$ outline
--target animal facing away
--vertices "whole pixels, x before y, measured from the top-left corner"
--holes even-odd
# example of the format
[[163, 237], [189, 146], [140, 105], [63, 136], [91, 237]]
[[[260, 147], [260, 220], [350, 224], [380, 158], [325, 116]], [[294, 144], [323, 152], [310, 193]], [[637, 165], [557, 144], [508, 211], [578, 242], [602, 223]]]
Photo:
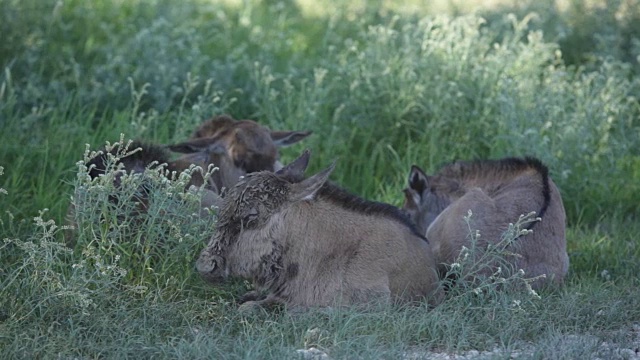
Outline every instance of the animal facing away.
[[[480, 249], [499, 242], [509, 223], [515, 223], [521, 215], [535, 211], [541, 221], [528, 224], [531, 233], [520, 237], [507, 249], [519, 255], [509, 259], [516, 269], [523, 269], [527, 278], [546, 275], [531, 284], [534, 289], [550, 284], [561, 284], [568, 271], [569, 261], [566, 248], [565, 229], [566, 215], [559, 190], [548, 175], [548, 169], [538, 159], [528, 157], [451, 163], [443, 167], [437, 174], [429, 176], [416, 166], [412, 167], [409, 176], [404, 208], [421, 231], [430, 241], [440, 274], [446, 273], [446, 267], [455, 262], [463, 246], [471, 248], [470, 228], [463, 218], [471, 211], [471, 228], [480, 232], [476, 245]], [[484, 272], [494, 272], [496, 268], [488, 267]]]
[[215, 233], [197, 260], [196, 268], [206, 281], [217, 284], [231, 276], [251, 279], [257, 290], [267, 294], [262, 300], [245, 302], [244, 309], [283, 303], [290, 308], [299, 308], [367, 304], [372, 302], [413, 301], [431, 297], [437, 289], [438, 280], [430, 245], [401, 210], [390, 205], [364, 200], [326, 182], [336, 163], [305, 180], [303, 173], [308, 165], [310, 154], [307, 149], [300, 157], [276, 173], [262, 172], [248, 174], [224, 198], [218, 214], [218, 221]]
[[[182, 153], [196, 153], [205, 152], [212, 155], [207, 163], [217, 165], [213, 156], [225, 153], [235, 167], [246, 173], [268, 170], [273, 171], [279, 170], [283, 166], [278, 162], [279, 156], [278, 148], [288, 146], [298, 142], [310, 135], [312, 131], [273, 131], [251, 120], [236, 120], [227, 115], [220, 115], [201, 124], [194, 132], [188, 141], [168, 146], [172, 151]], [[221, 167], [220, 171], [223, 175], [227, 169]]]

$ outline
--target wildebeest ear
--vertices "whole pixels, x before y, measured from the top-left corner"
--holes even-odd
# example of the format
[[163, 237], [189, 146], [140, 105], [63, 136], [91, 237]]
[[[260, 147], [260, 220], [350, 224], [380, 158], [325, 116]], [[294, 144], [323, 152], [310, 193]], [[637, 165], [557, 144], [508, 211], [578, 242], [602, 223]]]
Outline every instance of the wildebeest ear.
[[322, 171], [298, 183], [293, 184], [288, 198], [292, 201], [296, 201], [309, 200], [313, 199], [315, 195], [326, 182], [329, 176], [334, 169], [336, 164], [335, 160], [329, 167]]
[[270, 131], [271, 139], [272, 139], [274, 143], [277, 147], [285, 147], [301, 141], [312, 133], [312, 131]]
[[220, 144], [218, 139], [212, 138], [199, 138], [176, 144], [169, 145], [167, 146], [171, 151], [181, 153], [186, 153], [186, 154], [199, 152], [216, 153], [222, 153], [226, 152], [224, 146]]
[[421, 196], [424, 192], [429, 186], [428, 181], [428, 177], [421, 168], [415, 165], [412, 165], [408, 180], [409, 188], [417, 192], [417, 194]]
[[246, 144], [250, 142], [246, 140], [249, 138], [250, 140], [251, 136], [242, 128], [237, 128], [236, 130], [235, 128], [233, 132], [234, 136], [234, 140], [236, 144]]
[[308, 165], [310, 156], [310, 149], [305, 149], [303, 153], [296, 159], [276, 172], [277, 175], [281, 175], [286, 177], [290, 177], [294, 178], [302, 176]]

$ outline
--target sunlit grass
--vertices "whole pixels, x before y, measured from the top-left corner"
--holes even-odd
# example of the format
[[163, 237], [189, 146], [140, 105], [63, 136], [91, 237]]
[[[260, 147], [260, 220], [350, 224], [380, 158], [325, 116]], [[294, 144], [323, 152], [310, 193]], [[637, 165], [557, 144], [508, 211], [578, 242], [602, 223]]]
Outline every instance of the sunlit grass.
[[[326, 17], [334, 15], [339, 12], [344, 15], [345, 11], [352, 20], [366, 9], [376, 9], [382, 13], [390, 11], [405, 16], [425, 16], [435, 14], [456, 15], [482, 12], [501, 11], [507, 9], [523, 10], [532, 5], [533, 1], [501, 0], [435, 0], [431, 1], [411, 0], [401, 0], [353, 1], [345, 2], [333, 0], [322, 0], [318, 1], [304, 0], [297, 0], [292, 2], [282, 2], [288, 6], [298, 6], [304, 16], [317, 17]], [[551, 0], [543, 2], [547, 6], [561, 12], [566, 12], [577, 1], [567, 0]], [[598, 11], [607, 7], [607, 1], [602, 0], [579, 1], [586, 11]], [[636, 4], [635, 0], [622, 1], [618, 11], [622, 12], [627, 8]], [[247, 2], [239, 0], [225, 0], [224, 3], [239, 8]]]

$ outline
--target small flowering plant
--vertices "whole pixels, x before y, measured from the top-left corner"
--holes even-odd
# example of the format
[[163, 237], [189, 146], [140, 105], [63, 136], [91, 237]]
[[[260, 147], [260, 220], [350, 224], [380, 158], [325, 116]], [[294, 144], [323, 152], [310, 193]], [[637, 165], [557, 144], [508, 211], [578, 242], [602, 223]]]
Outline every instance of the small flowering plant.
[[[519, 237], [532, 233], [534, 231], [527, 228], [530, 223], [540, 221], [535, 212], [521, 215], [515, 223], [510, 223], [504, 232], [499, 242], [490, 244], [483, 248], [478, 245], [478, 240], [481, 236], [480, 232], [472, 228], [472, 218], [473, 214], [470, 209], [464, 219], [469, 229], [470, 247], [463, 246], [455, 262], [449, 265], [443, 280], [443, 285], [452, 295], [473, 294], [477, 296], [481, 296], [512, 288], [526, 289], [527, 294], [534, 298], [541, 298], [531, 286], [531, 283], [545, 275], [530, 278], [526, 277], [524, 270], [514, 268], [514, 258], [522, 256], [510, 250]], [[520, 300], [513, 302], [515, 308], [520, 308]]]
[[[183, 272], [192, 272], [194, 256], [212, 234], [216, 218], [214, 209], [202, 209], [200, 199], [203, 188], [187, 188], [191, 174], [198, 167], [193, 167], [180, 174], [168, 173], [165, 164], [152, 163], [142, 172], [129, 172], [124, 169], [121, 160], [141, 150], [131, 147], [131, 141], [126, 142], [122, 135], [120, 141], [113, 144], [107, 143], [103, 151], [93, 151], [87, 146], [83, 160], [78, 163], [78, 174], [75, 181], [68, 222], [75, 228], [66, 241], [89, 262], [98, 267], [105, 273], [113, 273], [135, 286], [141, 285], [150, 274], [152, 278], [176, 265]], [[92, 158], [105, 154], [105, 172], [95, 177], [89, 176], [93, 165], [89, 165]], [[205, 179], [209, 177], [214, 168], [205, 171]]]

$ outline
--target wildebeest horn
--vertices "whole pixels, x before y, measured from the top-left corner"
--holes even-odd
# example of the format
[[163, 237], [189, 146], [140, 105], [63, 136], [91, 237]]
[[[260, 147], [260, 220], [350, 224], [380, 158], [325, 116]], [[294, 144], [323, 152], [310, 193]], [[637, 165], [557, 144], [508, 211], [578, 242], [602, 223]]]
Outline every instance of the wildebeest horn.
[[305, 149], [301, 155], [296, 159], [278, 171], [277, 170], [276, 174], [281, 175], [285, 175], [302, 176], [308, 165], [310, 156], [310, 149]]
[[313, 199], [318, 190], [324, 185], [331, 173], [334, 169], [336, 165], [335, 159], [330, 166], [324, 170], [300, 182], [293, 185], [291, 191], [290, 198], [292, 201], [305, 200], [309, 200]]

